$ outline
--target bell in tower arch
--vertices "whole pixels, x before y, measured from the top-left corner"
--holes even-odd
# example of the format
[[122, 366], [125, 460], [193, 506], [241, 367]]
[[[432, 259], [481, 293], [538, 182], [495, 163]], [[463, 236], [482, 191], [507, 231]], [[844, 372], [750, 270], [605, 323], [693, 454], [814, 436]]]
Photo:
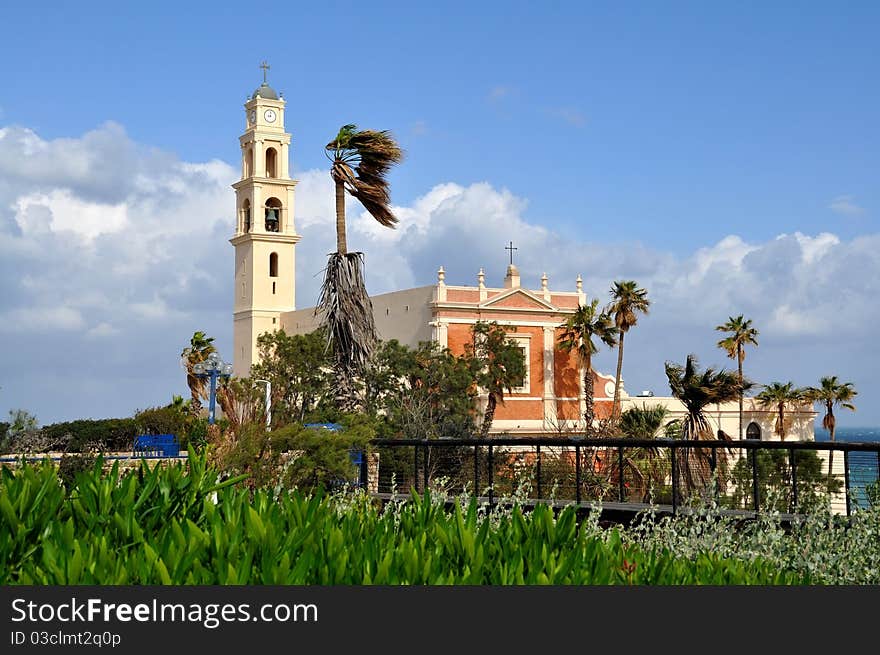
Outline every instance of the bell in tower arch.
[[278, 210], [275, 208], [267, 208], [266, 211], [265, 224], [265, 228], [267, 232], [278, 232], [279, 230]]

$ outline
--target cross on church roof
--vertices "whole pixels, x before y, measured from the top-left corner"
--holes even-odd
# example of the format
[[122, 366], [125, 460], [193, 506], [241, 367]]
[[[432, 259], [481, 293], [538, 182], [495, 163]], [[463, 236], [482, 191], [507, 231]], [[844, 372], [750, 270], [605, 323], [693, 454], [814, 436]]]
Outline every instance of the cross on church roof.
[[263, 83], [267, 85], [267, 72], [270, 68], [270, 67], [265, 60], [261, 63], [260, 68], [263, 69], [264, 80]]
[[510, 251], [510, 264], [512, 267], [513, 263], [513, 252], [514, 250], [518, 250], [518, 248], [513, 246], [513, 242], [511, 240], [508, 247], [507, 245], [505, 248], [506, 250]]

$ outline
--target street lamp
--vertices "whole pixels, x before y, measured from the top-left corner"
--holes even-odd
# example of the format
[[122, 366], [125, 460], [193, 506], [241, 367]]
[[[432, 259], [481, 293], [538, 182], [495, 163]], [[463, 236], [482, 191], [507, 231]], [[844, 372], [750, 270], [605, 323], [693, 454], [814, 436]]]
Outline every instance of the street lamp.
[[258, 379], [253, 381], [256, 383], [263, 383], [266, 385], [265, 394], [266, 420], [266, 427], [268, 431], [270, 429], [271, 421], [271, 382], [267, 380], [262, 379]]
[[194, 375], [200, 378], [210, 378], [209, 413], [209, 424], [213, 425], [215, 421], [216, 391], [217, 379], [220, 377], [227, 379], [232, 375], [233, 368], [231, 364], [225, 363], [217, 352], [213, 352], [208, 355], [206, 360], [198, 363], [193, 366], [193, 371]]

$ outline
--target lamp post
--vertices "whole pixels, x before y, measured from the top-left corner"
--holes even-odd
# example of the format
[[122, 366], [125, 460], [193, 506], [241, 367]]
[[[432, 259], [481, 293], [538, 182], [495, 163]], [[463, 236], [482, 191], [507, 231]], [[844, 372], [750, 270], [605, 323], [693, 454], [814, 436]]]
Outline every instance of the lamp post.
[[195, 364], [193, 368], [193, 372], [198, 378], [210, 378], [209, 413], [209, 424], [213, 425], [215, 420], [217, 378], [221, 377], [228, 379], [232, 374], [233, 368], [231, 364], [225, 363], [217, 352], [210, 353], [205, 361]]
[[266, 427], [269, 431], [271, 424], [271, 382], [267, 380], [262, 379], [258, 379], [253, 381], [256, 383], [263, 383], [266, 385], [265, 394], [266, 420]]

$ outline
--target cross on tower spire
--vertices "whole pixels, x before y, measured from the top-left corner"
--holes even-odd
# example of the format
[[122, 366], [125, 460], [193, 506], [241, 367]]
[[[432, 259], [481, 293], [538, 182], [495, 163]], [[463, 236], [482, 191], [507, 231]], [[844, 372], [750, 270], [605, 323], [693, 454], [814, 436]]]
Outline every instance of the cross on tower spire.
[[513, 263], [513, 251], [518, 250], [518, 248], [513, 246], [513, 242], [511, 240], [508, 247], [506, 245], [505, 249], [509, 251], [510, 257], [510, 264], [512, 267]]
[[265, 60], [261, 63], [260, 67], [263, 71], [264, 78], [263, 83], [267, 85], [267, 72], [270, 68], [270, 67]]

